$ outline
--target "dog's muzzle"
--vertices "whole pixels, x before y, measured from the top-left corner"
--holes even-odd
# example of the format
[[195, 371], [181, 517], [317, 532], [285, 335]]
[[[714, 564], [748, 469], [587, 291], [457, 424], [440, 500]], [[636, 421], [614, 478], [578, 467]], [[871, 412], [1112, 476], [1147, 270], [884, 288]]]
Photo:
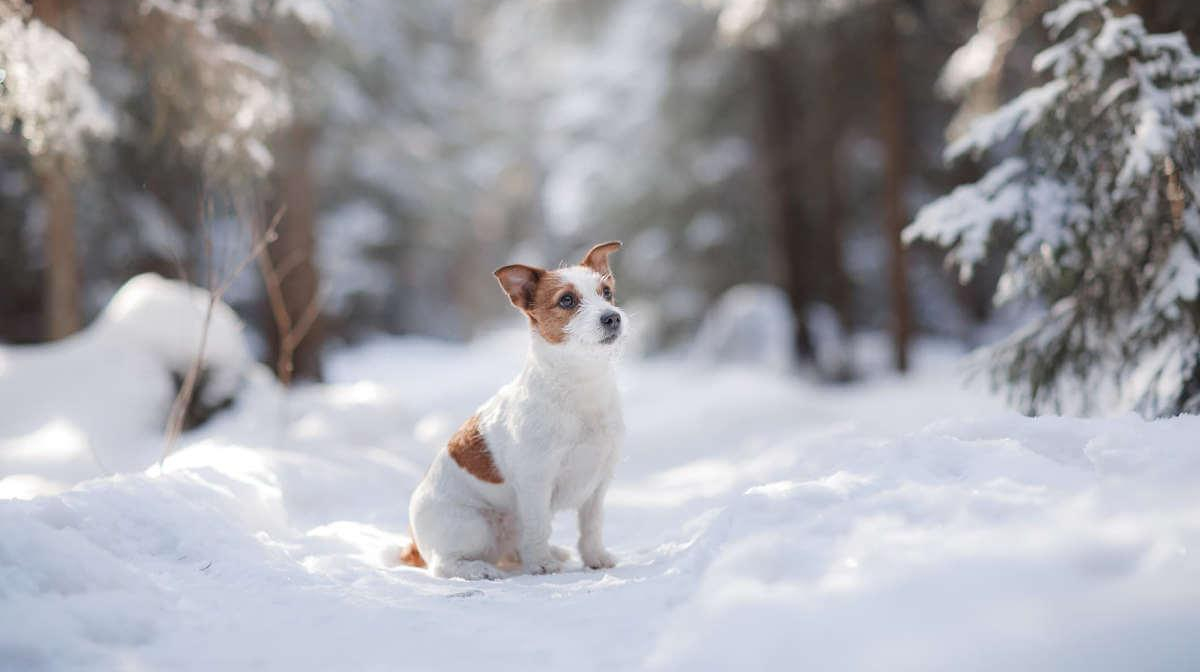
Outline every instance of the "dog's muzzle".
[[606, 335], [601, 339], [601, 343], [608, 344], [616, 340], [620, 333], [621, 329], [621, 315], [615, 311], [608, 311], [600, 316], [600, 323]]

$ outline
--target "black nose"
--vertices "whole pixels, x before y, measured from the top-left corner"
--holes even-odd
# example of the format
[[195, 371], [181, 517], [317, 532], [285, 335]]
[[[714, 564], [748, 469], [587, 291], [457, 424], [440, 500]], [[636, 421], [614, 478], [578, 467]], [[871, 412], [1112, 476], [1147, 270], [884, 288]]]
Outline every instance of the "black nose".
[[619, 314], [614, 311], [608, 311], [601, 315], [600, 321], [605, 330], [611, 332], [616, 332], [620, 327], [621, 319]]

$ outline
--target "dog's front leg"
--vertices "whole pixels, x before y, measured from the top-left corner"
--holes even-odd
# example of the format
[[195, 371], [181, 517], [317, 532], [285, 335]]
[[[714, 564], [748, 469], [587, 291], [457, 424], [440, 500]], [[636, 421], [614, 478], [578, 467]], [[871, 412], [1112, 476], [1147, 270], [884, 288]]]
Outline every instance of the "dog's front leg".
[[579, 542], [578, 547], [583, 564], [590, 569], [610, 568], [616, 566], [616, 558], [604, 548], [602, 535], [603, 517], [603, 503], [608, 486], [608, 479], [605, 479], [588, 498], [578, 512]]
[[551, 508], [552, 482], [549, 477], [540, 477], [527, 479], [516, 488], [518, 513], [521, 527], [519, 554], [524, 571], [530, 574], [540, 574], [555, 573], [561, 570], [561, 561], [555, 558], [549, 545], [552, 517]]

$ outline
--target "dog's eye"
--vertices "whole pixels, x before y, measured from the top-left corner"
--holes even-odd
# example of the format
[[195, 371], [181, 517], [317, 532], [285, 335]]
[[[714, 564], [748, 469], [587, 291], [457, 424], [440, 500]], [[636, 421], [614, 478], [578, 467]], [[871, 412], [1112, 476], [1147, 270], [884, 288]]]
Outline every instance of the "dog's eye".
[[611, 288], [605, 286], [603, 289], [603, 298], [608, 301], [612, 301], [613, 296]]
[[575, 305], [576, 299], [572, 294], [568, 293], [569, 294], [565, 294], [559, 299], [558, 304], [561, 308], [568, 309], [572, 309]]

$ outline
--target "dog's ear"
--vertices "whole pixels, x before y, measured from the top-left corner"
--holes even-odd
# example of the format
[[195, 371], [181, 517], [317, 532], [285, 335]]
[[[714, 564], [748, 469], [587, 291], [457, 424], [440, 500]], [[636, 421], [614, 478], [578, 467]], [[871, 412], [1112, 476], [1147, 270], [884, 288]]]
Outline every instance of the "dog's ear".
[[621, 248], [622, 244], [620, 241], [611, 241], [596, 245], [590, 249], [581, 262], [581, 265], [590, 268], [598, 273], [603, 277], [612, 276], [608, 260], [610, 254]]
[[522, 310], [532, 310], [537, 284], [546, 272], [542, 269], [520, 264], [513, 264], [497, 269], [494, 274], [500, 285], [508, 295], [513, 305]]

